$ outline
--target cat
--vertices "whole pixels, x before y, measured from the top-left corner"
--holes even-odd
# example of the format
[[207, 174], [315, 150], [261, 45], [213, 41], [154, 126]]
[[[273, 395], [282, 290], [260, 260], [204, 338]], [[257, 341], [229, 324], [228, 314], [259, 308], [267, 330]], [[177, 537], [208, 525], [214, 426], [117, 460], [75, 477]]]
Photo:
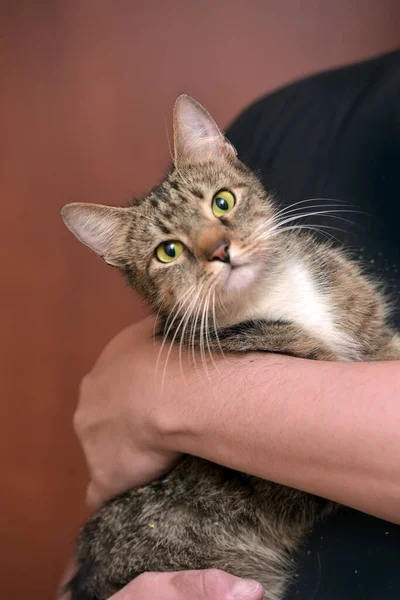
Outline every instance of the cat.
[[[213, 352], [273, 352], [317, 360], [348, 361], [390, 360], [400, 358], [400, 336], [389, 326], [390, 306], [381, 290], [343, 250], [319, 240], [296, 224], [302, 205], [280, 211], [255, 174], [243, 164], [208, 112], [191, 97], [182, 94], [175, 103], [173, 118], [174, 140], [174, 162], [164, 181], [145, 198], [127, 207], [118, 208], [89, 204], [67, 204], [62, 210], [62, 219], [77, 238], [101, 256], [106, 263], [121, 270], [130, 286], [139, 292], [157, 314], [164, 338], [187, 348], [195, 345]], [[107, 503], [81, 530], [77, 552], [78, 573], [69, 585], [73, 600], [105, 600], [139, 574], [148, 571], [219, 568], [238, 576], [255, 579], [264, 585], [266, 600], [281, 600], [290, 580], [293, 561], [302, 539], [315, 523], [337, 507], [331, 501], [225, 468], [187, 455], [170, 474], [140, 489], [128, 491]]]

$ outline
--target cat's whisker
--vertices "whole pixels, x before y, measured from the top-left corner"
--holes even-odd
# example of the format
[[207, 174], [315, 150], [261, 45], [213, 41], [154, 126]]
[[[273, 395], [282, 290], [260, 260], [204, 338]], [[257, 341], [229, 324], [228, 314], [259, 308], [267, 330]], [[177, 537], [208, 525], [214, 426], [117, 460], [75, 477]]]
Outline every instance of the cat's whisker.
[[203, 345], [204, 341], [203, 336], [203, 326], [204, 312], [205, 302], [204, 304], [203, 311], [202, 309], [204, 298], [202, 298], [200, 303], [200, 307], [199, 318], [202, 311], [202, 315], [199, 322], [200, 329], [199, 332], [199, 347], [201, 360], [203, 368], [206, 371], [204, 364], [204, 350]]
[[320, 225], [319, 226], [315, 225], [300, 225], [298, 226], [292, 226], [287, 228], [283, 228], [281, 232], [292, 230], [296, 230], [300, 231], [304, 229], [304, 230], [308, 230], [319, 234], [328, 240], [335, 240], [339, 244], [341, 243], [339, 239], [331, 233], [322, 229], [323, 228], [339, 231], [346, 233], [345, 230], [328, 226]]
[[[190, 304], [182, 318], [183, 327], [181, 333], [179, 347], [179, 360], [181, 373], [185, 379], [184, 371], [183, 370], [182, 356], [183, 342], [184, 344], [186, 330], [192, 316], [196, 308], [196, 304], [199, 297], [201, 293], [201, 288], [196, 296], [192, 300]], [[188, 342], [190, 343], [190, 334]], [[189, 343], [188, 348], [189, 350]]]
[[[263, 240], [267, 240], [272, 238], [275, 231], [282, 231], [285, 224], [295, 221], [299, 219], [311, 216], [316, 216], [323, 215], [332, 218], [340, 220], [353, 225], [354, 223], [348, 219], [331, 213], [335, 213], [337, 211], [317, 211], [319, 212], [306, 213], [290, 217], [279, 223], [275, 226], [264, 232], [256, 238], [253, 243], [259, 242]], [[341, 231], [348, 233], [346, 231], [339, 228], [335, 228], [336, 230]], [[317, 225], [324, 228], [330, 226], [321, 225]]]
[[[325, 210], [321, 211], [315, 211], [304, 213], [286, 218], [282, 221], [278, 222], [275, 226], [269, 229], [269, 233], [280, 227], [288, 223], [301, 218], [305, 218], [311, 216], [324, 216], [328, 215], [334, 218], [342, 220], [347, 222], [353, 224], [353, 222], [340, 216], [336, 216], [338, 211], [334, 210]], [[339, 211], [342, 213], [354, 213], [355, 211], [344, 209], [346, 210]]]
[[312, 228], [329, 229], [335, 231], [339, 231], [343, 233], [347, 233], [348, 232], [344, 229], [337, 227], [329, 225], [319, 224], [301, 224], [297, 225], [294, 225], [288, 226], [276, 231], [273, 235], [275, 235], [275, 233], [299, 229], [306, 228]]
[[338, 243], [340, 244], [340, 240], [335, 236], [331, 233], [327, 231], [323, 231], [322, 228], [316, 227], [318, 226], [314, 226], [310, 225], [312, 226], [303, 226], [302, 229], [306, 229], [313, 232], [317, 233], [322, 236], [329, 241], [334, 240]]
[[[157, 303], [159, 307], [156, 314], [154, 323], [152, 335], [153, 342], [155, 345], [156, 341], [156, 332], [158, 320], [159, 320], [161, 311], [165, 310], [165, 312], [168, 312], [168, 308], [166, 307], [165, 302], [163, 298], [159, 299], [158, 299]], [[165, 327], [165, 322], [164, 324], [164, 329]]]
[[183, 372], [182, 353], [183, 345], [185, 337], [186, 330], [189, 323], [195, 307], [195, 298], [191, 303], [188, 310], [185, 313], [183, 317], [183, 322], [184, 322], [181, 334], [179, 346], [179, 360], [181, 373], [185, 379], [184, 370]]
[[[200, 301], [196, 312], [195, 313], [190, 333], [190, 340], [189, 347], [191, 347], [191, 351], [193, 362], [195, 366], [196, 370], [197, 369], [197, 365], [195, 349], [195, 340], [197, 324], [200, 313], [201, 307], [201, 301]], [[201, 286], [199, 294], [196, 300], [198, 299], [205, 285], [205, 281]]]
[[[171, 321], [174, 317], [175, 313], [179, 314], [179, 310], [184, 302], [188, 295], [188, 290], [187, 292], [178, 298], [173, 306], [169, 311], [168, 317], [167, 318], [164, 324], [164, 333], [167, 332], [167, 336], [169, 331], [170, 325], [173, 325], [173, 320], [171, 323]], [[176, 307], [178, 307], [177, 311], [175, 311]], [[191, 289], [193, 289], [194, 285], [193, 285]]]
[[260, 231], [264, 231], [268, 229], [270, 225], [270, 223], [274, 223], [276, 222], [275, 215], [274, 216], [266, 220], [261, 222], [252, 232], [253, 235], [257, 234]]
[[224, 314], [226, 316], [228, 315], [228, 311], [227, 308], [224, 303], [220, 295], [218, 293], [216, 297], [217, 298], [219, 305], [219, 306], [221, 310]]
[[185, 292], [175, 303], [171, 309], [170, 308], [169, 314], [164, 324], [163, 333], [163, 338], [167, 338], [170, 330], [173, 325], [174, 321], [179, 314], [179, 312], [187, 300], [188, 296], [189, 296], [191, 291], [194, 289], [195, 285], [192, 285], [190, 289]]
[[[183, 316], [180, 320], [170, 343], [169, 347], [164, 366], [161, 383], [161, 393], [163, 390], [167, 367], [173, 346], [176, 338], [179, 332], [186, 314], [190, 308], [190, 307], [192, 303], [190, 303]], [[192, 289], [196, 286], [193, 285], [191, 289]], [[197, 300], [198, 295], [195, 299]]]
[[321, 234], [329, 235], [333, 238], [339, 243], [342, 243], [336, 237], [331, 234], [327, 232], [322, 231], [322, 229], [328, 229], [336, 231], [339, 231], [343, 233], [347, 233], [346, 230], [339, 228], [331, 226], [318, 224], [319, 225], [314, 225], [310, 224], [308, 225], [302, 224], [304, 225], [295, 225], [286, 227], [276, 231], [270, 236], [270, 239], [287, 231], [307, 229], [313, 231], [315, 231]]
[[221, 345], [218, 333], [217, 321], [216, 320], [215, 299], [215, 287], [213, 291], [212, 310], [212, 319], [215, 336], [220, 352], [225, 360], [226, 360], [226, 358]]
[[209, 374], [207, 363], [206, 355], [204, 345], [204, 339], [206, 334], [205, 325], [206, 314], [208, 293], [207, 293], [206, 297], [202, 299], [203, 308], [202, 310], [202, 314], [200, 322], [200, 331], [199, 340], [200, 352], [203, 369], [210, 384], [212, 384], [212, 380]]
[[[285, 219], [291, 216], [298, 218], [304, 217], [305, 213], [299, 211], [304, 211], [304, 206], [299, 206], [296, 208], [291, 208], [292, 205], [277, 212], [271, 217], [257, 226], [252, 232], [253, 240], [260, 230], [267, 234], [269, 230], [275, 229], [275, 227], [279, 227], [280, 223], [283, 223], [278, 219], [283, 217]], [[314, 211], [321, 208], [326, 209], [337, 209], [331, 212], [337, 213], [344, 212], [360, 213], [360, 211], [344, 209], [342, 208], [343, 204], [328, 204], [316, 204], [308, 206], [306, 209]], [[305, 200], [294, 204], [301, 204], [305, 202], [309, 202], [309, 200]], [[347, 206], [352, 206], [345, 203], [343, 203]], [[272, 223], [274, 227], [270, 227]], [[306, 216], [308, 216], [307, 212]]]
[[205, 338], [208, 352], [212, 363], [215, 370], [219, 373], [219, 370], [214, 358], [212, 348], [213, 342], [210, 335], [210, 320], [211, 315], [210, 314], [210, 307], [211, 295], [214, 294], [214, 288], [210, 287], [206, 299], [206, 321], [204, 330], [205, 334]]
[[153, 328], [152, 335], [153, 345], [157, 344], [156, 343], [156, 332], [157, 324], [161, 310], [162, 310], [162, 302], [156, 314], [154, 323]]
[[[338, 219], [345, 220], [343, 217], [337, 216], [341, 213], [354, 213], [361, 214], [361, 211], [349, 209], [343, 209], [341, 204], [316, 204], [307, 207], [308, 212], [297, 212], [299, 211], [303, 211], [303, 207], [299, 207], [289, 210], [289, 207], [278, 212], [269, 219], [261, 224], [253, 231], [253, 235], [257, 234], [261, 228], [266, 234], [274, 229], [279, 227], [287, 222], [289, 218], [293, 220], [317, 215], [327, 215]], [[320, 208], [327, 209], [333, 209], [331, 210], [315, 211]], [[274, 226], [270, 228], [269, 224], [275, 220]], [[277, 219], [277, 217], [283, 217], [283, 220]], [[347, 220], [349, 223], [353, 224], [351, 220]]]
[[[188, 297], [195, 287], [194, 283], [185, 293], [174, 305], [164, 327], [163, 338], [158, 355], [155, 368], [155, 375], [157, 378], [159, 364], [163, 350], [167, 340], [169, 334], [172, 328], [174, 323], [179, 316], [179, 311], [184, 305]], [[167, 323], [172, 315], [174, 315], [168, 327]], [[177, 305], [179, 307], [176, 311], [174, 310]]]
[[[314, 204], [316, 205], [311, 205], [307, 207], [308, 211], [312, 210], [313, 212], [317, 209], [336, 209], [331, 212], [339, 213], [348, 212], [356, 213], [360, 211], [354, 211], [350, 209], [343, 209], [340, 205], [334, 204]], [[279, 224], [281, 218], [286, 218], [290, 216], [297, 216], [302, 214], [303, 207], [299, 207], [292, 210], [286, 211], [287, 212], [275, 216], [280, 218], [276, 220]]]
[[321, 202], [325, 201], [321, 206], [329, 206], [325, 203], [330, 201], [330, 203], [334, 202], [338, 207], [344, 206], [348, 206], [350, 207], [355, 205], [349, 204], [345, 201], [339, 199], [329, 198], [319, 198], [311, 198], [302, 200], [291, 204], [286, 207], [284, 207], [276, 212], [275, 215], [277, 217], [285, 214], [290, 211], [297, 210], [302, 210], [305, 208], [309, 209], [315, 205], [309, 206], [303, 206], [309, 202]]
[[[218, 300], [220, 310], [226, 315], [228, 314], [228, 310], [219, 294], [217, 292], [216, 297], [217, 301]], [[210, 285], [210, 289], [211, 291], [211, 287], [215, 292], [217, 285], [218, 280], [218, 276], [212, 280], [212, 281]]]
[[211, 295], [213, 291], [210, 286], [207, 298], [207, 309], [206, 307], [207, 315], [207, 326], [205, 330], [207, 347], [211, 361], [212, 362], [214, 367], [217, 371], [219, 374], [219, 370], [217, 365], [214, 359], [213, 353], [211, 348], [212, 342], [210, 334], [210, 305]]

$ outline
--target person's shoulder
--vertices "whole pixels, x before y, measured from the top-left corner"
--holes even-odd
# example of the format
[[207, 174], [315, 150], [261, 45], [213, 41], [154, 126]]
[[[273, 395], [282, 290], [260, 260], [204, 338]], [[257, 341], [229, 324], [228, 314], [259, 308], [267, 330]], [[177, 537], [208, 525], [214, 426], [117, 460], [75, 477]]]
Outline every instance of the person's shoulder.
[[394, 90], [397, 94], [400, 90], [400, 49], [387, 54], [347, 65], [318, 72], [279, 88], [257, 100], [243, 110], [227, 130], [226, 135], [235, 144], [235, 137], [243, 130], [247, 130], [265, 125], [268, 120], [272, 125], [283, 111], [288, 115], [295, 113], [300, 114], [312, 110], [316, 110], [319, 106], [328, 104], [337, 105], [341, 101], [346, 104], [359, 94], [369, 90], [370, 95], [383, 91]]

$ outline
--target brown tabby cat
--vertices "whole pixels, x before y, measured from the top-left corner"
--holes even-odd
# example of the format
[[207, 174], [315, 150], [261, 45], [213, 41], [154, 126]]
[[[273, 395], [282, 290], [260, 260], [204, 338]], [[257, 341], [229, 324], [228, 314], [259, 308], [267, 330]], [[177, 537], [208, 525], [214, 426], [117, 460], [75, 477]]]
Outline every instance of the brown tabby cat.
[[[217, 352], [277, 352], [311, 359], [345, 361], [391, 360], [400, 357], [400, 339], [388, 324], [388, 305], [375, 284], [341, 250], [322, 243], [290, 224], [300, 216], [299, 207], [279, 212], [256, 176], [238, 160], [236, 153], [204, 108], [185, 94], [177, 99], [174, 111], [174, 164], [164, 182], [144, 199], [124, 209], [87, 204], [69, 204], [62, 209], [62, 218], [73, 233], [111, 265], [120, 269], [132, 287], [138, 290], [160, 316], [164, 337], [186, 346], [199, 345], [204, 358], [205, 349]], [[224, 468], [198, 458], [186, 457], [168, 476], [147, 486], [121, 495], [104, 506], [81, 531], [77, 556], [79, 572], [70, 585], [74, 600], [105, 600], [143, 571], [166, 571], [215, 567], [262, 582], [267, 600], [280, 600], [290, 577], [292, 557], [302, 537], [317, 520], [331, 511], [333, 503], [305, 493]]]

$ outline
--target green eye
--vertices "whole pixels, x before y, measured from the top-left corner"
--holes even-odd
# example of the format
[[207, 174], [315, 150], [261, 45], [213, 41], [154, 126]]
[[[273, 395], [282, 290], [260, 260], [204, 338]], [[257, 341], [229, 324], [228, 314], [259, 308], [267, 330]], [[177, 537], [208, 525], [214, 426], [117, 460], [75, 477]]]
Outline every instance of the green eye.
[[183, 244], [179, 241], [170, 240], [160, 244], [156, 250], [156, 256], [159, 261], [165, 263], [169, 263], [174, 261], [180, 257], [182, 253], [184, 248]]
[[230, 191], [224, 190], [217, 193], [214, 197], [212, 203], [212, 210], [214, 215], [219, 218], [230, 212], [233, 208], [236, 202], [235, 197]]

